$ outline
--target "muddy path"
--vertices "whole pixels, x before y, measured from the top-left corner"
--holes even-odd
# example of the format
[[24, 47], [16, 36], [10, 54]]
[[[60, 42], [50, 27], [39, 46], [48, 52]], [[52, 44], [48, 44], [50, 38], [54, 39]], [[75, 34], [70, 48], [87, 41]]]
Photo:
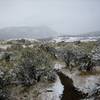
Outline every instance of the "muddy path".
[[71, 79], [67, 76], [61, 72], [57, 72], [58, 75], [60, 79], [62, 84], [64, 87], [64, 89], [61, 100], [78, 100], [82, 99], [87, 95], [85, 94], [80, 91], [78, 91], [78, 89], [74, 87], [72, 79]]

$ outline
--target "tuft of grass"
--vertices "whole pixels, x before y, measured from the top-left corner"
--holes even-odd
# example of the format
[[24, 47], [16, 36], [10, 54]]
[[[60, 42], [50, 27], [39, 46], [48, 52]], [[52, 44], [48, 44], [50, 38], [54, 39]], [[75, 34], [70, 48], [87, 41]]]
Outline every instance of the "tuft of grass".
[[82, 71], [82, 73], [81, 71], [79, 75], [82, 76], [87, 76], [96, 75], [100, 75], [100, 71], [94, 71], [90, 72], [92, 71], [88, 72]]

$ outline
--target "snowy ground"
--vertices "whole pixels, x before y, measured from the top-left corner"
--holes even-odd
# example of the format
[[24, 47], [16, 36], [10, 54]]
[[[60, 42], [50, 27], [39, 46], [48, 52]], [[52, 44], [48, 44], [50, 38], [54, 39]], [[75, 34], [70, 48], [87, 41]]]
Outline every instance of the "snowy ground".
[[100, 88], [100, 86], [96, 85], [99, 84], [100, 84], [100, 74], [98, 75], [86, 75], [82, 76], [78, 74], [81, 73], [79, 71], [71, 72], [65, 69], [62, 69], [62, 71], [65, 75], [66, 73], [66, 77], [67, 76], [73, 80], [73, 82], [74, 86], [80, 90], [81, 91], [85, 93], [89, 93], [87, 94], [92, 95], [97, 88]]
[[99, 39], [100, 37], [57, 37], [53, 39], [52, 38], [51, 42], [54, 42], [58, 43], [63, 41], [66, 42], [71, 42], [80, 41], [84, 42], [91, 41], [95, 41]]
[[0, 48], [6, 50], [6, 49], [11, 47], [11, 45], [0, 45]]
[[[53, 85], [48, 88], [43, 92], [41, 93], [43, 94], [39, 95], [38, 100], [61, 100], [61, 96], [63, 92], [64, 89], [62, 84], [61, 83], [61, 82], [58, 76], [57, 77], [57, 78], [56, 82], [52, 84]], [[50, 93], [50, 91], [51, 91], [51, 92]]]

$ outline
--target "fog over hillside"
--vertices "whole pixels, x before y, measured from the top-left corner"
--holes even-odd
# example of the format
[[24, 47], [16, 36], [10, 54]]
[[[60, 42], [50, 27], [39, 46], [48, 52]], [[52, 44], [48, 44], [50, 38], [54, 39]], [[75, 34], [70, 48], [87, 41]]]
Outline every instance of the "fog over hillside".
[[49, 27], [61, 34], [74, 33], [84, 33], [91, 32], [100, 31], [100, 0], [0, 0], [0, 28], [16, 26], [18, 27], [21, 26], [31, 26], [33, 27], [40, 26], [44, 25]]
[[54, 37], [58, 35], [59, 34], [48, 27], [44, 26], [40, 26], [42, 27], [12, 27], [4, 28], [0, 30], [0, 39], [11, 39], [26, 38], [43, 38]]
[[0, 40], [15, 39], [27, 38], [30, 39], [37, 39], [50, 38], [63, 37], [67, 38], [68, 37], [82, 37], [86, 38], [93, 37], [100, 37], [100, 31], [94, 32], [88, 32], [90, 33], [77, 34], [79, 33], [75, 34], [74, 33], [72, 34], [68, 33], [64, 35], [65, 34], [61, 34], [57, 32], [46, 26], [34, 27], [28, 27], [22, 26], [24, 27], [9, 27], [1, 29], [0, 30]]
[[82, 36], [98, 36], [100, 32], [100, 8], [100, 0], [0, 0], [0, 39], [28, 38], [45, 38], [63, 35], [73, 35], [73, 36], [78, 34]]

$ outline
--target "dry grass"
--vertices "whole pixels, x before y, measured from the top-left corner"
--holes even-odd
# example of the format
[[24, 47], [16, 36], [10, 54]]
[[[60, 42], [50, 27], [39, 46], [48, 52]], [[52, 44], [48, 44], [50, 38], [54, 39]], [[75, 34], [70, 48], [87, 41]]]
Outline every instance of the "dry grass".
[[80, 75], [83, 76], [87, 75], [85, 76], [90, 75], [88, 76], [93, 75], [100, 75], [100, 67], [99, 66], [97, 67], [96, 68], [94, 71], [87, 71], [89, 72], [84, 71], [80, 72], [79, 76]]

